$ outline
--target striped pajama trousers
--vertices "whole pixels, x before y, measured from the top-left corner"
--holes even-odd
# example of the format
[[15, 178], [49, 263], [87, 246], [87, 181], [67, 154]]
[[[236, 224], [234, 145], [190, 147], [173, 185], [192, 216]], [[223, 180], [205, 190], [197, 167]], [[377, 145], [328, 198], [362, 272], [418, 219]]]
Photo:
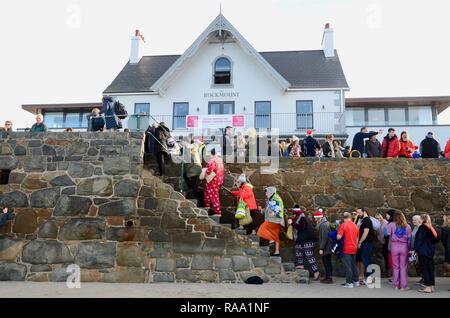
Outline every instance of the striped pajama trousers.
[[304, 258], [307, 258], [306, 259], [311, 266], [313, 273], [314, 273], [318, 272], [318, 268], [316, 260], [314, 256], [314, 243], [312, 242], [308, 242], [300, 244], [296, 244], [295, 248], [295, 252], [297, 261], [297, 266], [303, 266], [304, 264]]

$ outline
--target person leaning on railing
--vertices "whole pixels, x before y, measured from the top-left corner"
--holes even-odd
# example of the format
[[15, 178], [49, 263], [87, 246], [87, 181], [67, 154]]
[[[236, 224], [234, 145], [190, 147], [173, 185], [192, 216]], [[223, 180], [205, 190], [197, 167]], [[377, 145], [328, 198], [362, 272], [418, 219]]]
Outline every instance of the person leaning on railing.
[[36, 114], [36, 123], [31, 127], [30, 132], [47, 132], [47, 127], [44, 122], [44, 119], [42, 114], [38, 114], [37, 116]]
[[104, 118], [100, 115], [100, 111], [98, 108], [94, 108], [91, 113], [90, 120], [90, 131], [95, 132], [102, 131], [104, 130], [105, 122]]

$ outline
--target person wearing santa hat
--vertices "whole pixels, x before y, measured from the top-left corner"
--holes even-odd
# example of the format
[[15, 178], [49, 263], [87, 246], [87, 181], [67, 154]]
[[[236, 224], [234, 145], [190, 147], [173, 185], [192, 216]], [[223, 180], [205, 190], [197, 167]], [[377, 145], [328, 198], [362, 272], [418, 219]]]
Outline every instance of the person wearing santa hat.
[[297, 262], [296, 269], [304, 269], [304, 257], [308, 261], [314, 274], [314, 280], [319, 280], [320, 275], [315, 257], [314, 256], [314, 238], [313, 227], [308, 219], [298, 205], [295, 205], [292, 211], [294, 213], [294, 217], [287, 222], [292, 225], [295, 231], [295, 238], [296, 246], [295, 244], [296, 264]]
[[323, 262], [325, 269], [325, 278], [320, 281], [320, 282], [325, 284], [329, 284], [333, 283], [332, 276], [332, 264], [331, 260], [332, 250], [332, 243], [329, 237], [330, 229], [330, 225], [326, 217], [325, 217], [322, 209], [320, 209], [314, 213], [314, 218], [317, 224], [316, 228], [319, 233], [319, 249], [320, 247], [319, 253], [322, 257]]
[[306, 135], [308, 136], [302, 141], [301, 150], [301, 151], [305, 157], [317, 157], [320, 153], [321, 147], [319, 142], [313, 136], [313, 130], [307, 130]]

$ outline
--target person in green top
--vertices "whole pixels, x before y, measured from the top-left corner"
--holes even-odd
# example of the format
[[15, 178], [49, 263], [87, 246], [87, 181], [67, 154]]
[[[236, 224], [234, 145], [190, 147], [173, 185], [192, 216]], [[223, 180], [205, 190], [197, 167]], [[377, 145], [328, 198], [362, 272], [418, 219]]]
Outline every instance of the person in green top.
[[256, 235], [265, 240], [267, 240], [271, 243], [275, 243], [275, 250], [273, 256], [280, 256], [280, 240], [279, 236], [280, 232], [285, 225], [284, 218], [284, 205], [282, 200], [280, 196], [278, 195], [276, 187], [267, 187], [265, 190], [267, 201], [268, 199], [266, 209], [264, 213], [265, 217], [265, 221], [260, 227]]
[[36, 114], [36, 122], [32, 127], [30, 131], [31, 132], [47, 132], [47, 127], [44, 122], [43, 120], [43, 116], [42, 114], [38, 114], [37, 116]]

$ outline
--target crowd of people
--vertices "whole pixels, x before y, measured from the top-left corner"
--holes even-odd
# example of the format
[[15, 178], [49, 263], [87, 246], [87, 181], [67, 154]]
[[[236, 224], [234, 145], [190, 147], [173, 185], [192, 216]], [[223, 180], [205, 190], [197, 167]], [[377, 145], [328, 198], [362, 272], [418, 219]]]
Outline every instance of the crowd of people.
[[373, 131], [369, 131], [367, 127], [363, 127], [354, 137], [351, 146], [343, 146], [339, 140], [335, 140], [332, 134], [326, 135], [322, 144], [315, 138], [313, 130], [307, 130], [305, 138], [301, 141], [297, 136], [293, 136], [292, 139], [280, 140], [279, 145], [279, 156], [283, 158], [290, 158], [297, 159], [301, 157], [350, 158], [437, 158], [441, 157], [450, 158], [450, 137], [443, 150], [439, 143], [434, 137], [433, 131], [428, 133], [418, 146], [409, 138], [408, 133], [404, 130], [400, 135], [400, 139], [396, 134], [395, 128], [389, 128], [387, 135], [382, 138], [381, 143], [377, 136], [384, 134], [382, 130], [377, 132]]
[[[436, 245], [440, 240], [444, 247], [445, 259], [445, 269], [449, 272], [450, 262], [450, 215], [444, 215], [440, 235], [433, 227], [430, 216], [426, 214], [413, 216], [411, 226], [402, 211], [390, 210], [384, 215], [377, 213], [372, 217], [367, 208], [360, 208], [353, 212], [344, 212], [342, 218], [333, 223], [328, 220], [323, 209], [319, 209], [310, 216], [297, 205], [291, 209], [292, 218], [288, 218], [288, 211], [284, 206], [283, 201], [275, 187], [265, 187], [266, 205], [265, 210], [257, 209], [252, 185], [246, 181], [245, 175], [241, 175], [238, 180], [239, 191], [232, 192], [238, 199], [236, 217], [245, 210], [246, 218], [240, 216], [239, 221], [249, 219], [250, 223], [243, 223], [259, 236], [262, 241], [266, 241], [273, 245], [272, 256], [280, 256], [281, 232], [285, 232], [286, 238], [295, 242], [296, 269], [304, 269], [307, 262], [315, 280], [325, 284], [333, 284], [333, 274], [332, 257], [333, 253], [345, 269], [345, 282], [341, 285], [346, 288], [352, 288], [363, 285], [375, 284], [373, 257], [378, 248], [384, 259], [386, 276], [392, 278], [388, 281], [395, 290], [404, 291], [408, 290], [408, 266], [413, 266], [420, 279], [415, 283], [423, 288], [418, 291], [432, 294], [435, 290], [435, 271], [434, 262]], [[324, 267], [324, 275], [321, 274], [316, 258], [317, 248]], [[262, 214], [265, 218], [261, 225], [251, 220], [257, 220], [257, 214]]]

